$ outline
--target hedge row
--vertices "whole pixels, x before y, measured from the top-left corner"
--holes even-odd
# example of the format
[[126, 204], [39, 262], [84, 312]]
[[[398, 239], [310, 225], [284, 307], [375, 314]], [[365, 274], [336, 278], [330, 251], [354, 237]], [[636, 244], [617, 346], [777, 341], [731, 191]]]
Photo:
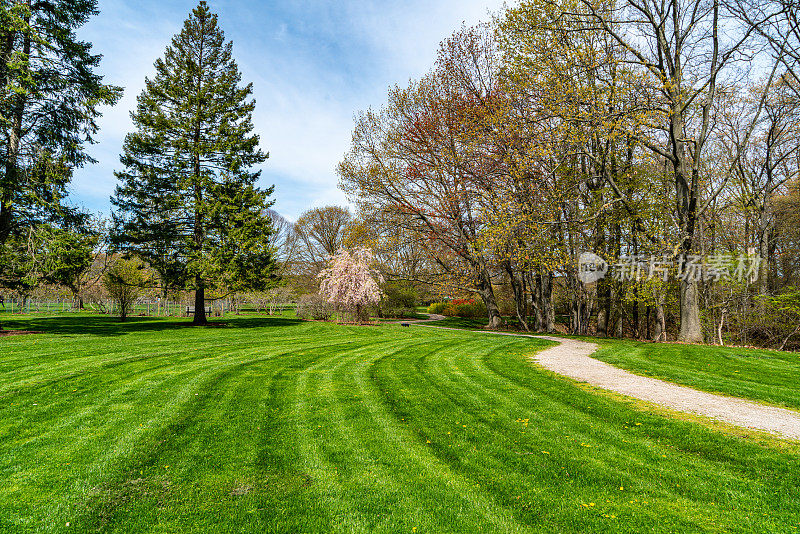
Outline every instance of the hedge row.
[[431, 304], [428, 308], [428, 313], [452, 317], [473, 318], [479, 318], [484, 317], [488, 314], [485, 305], [481, 302], [477, 302], [473, 300], [456, 300], [448, 302], [439, 302]]

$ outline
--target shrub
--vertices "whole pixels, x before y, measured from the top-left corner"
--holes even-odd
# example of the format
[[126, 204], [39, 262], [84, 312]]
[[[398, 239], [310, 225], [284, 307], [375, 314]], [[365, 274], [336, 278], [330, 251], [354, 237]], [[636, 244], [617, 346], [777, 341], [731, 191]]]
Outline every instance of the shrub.
[[773, 324], [778, 325], [779, 339], [782, 340], [778, 350], [784, 350], [790, 342], [790, 339], [800, 332], [800, 288], [787, 287], [782, 294], [767, 299], [767, 316]]
[[474, 318], [479, 318], [487, 316], [487, 311], [484, 303], [473, 299], [456, 299], [450, 302], [440, 302], [432, 304], [428, 307], [428, 313], [443, 315], [451, 317]]
[[469, 303], [464, 303], [456, 305], [455, 306], [456, 315], [464, 318], [479, 318], [487, 315], [487, 311], [484, 303], [473, 302]]
[[428, 308], [427, 311], [430, 314], [443, 315], [444, 308], [447, 304], [443, 302], [432, 303]]
[[446, 316], [451, 317], [457, 316], [457, 310], [456, 306], [452, 303], [446, 303], [443, 309], [442, 310], [441, 314]]
[[381, 309], [382, 317], [387, 318], [397, 318], [401, 319], [406, 318], [416, 318], [416, 312], [414, 308], [404, 308], [400, 307], [402, 308]]
[[333, 317], [334, 311], [334, 306], [318, 294], [309, 294], [301, 297], [298, 302], [296, 309], [296, 316], [301, 319], [308, 320], [321, 320], [328, 321]]
[[144, 287], [150, 283], [149, 275], [144, 264], [138, 259], [119, 258], [103, 276], [103, 284], [107, 291], [118, 304], [120, 311], [120, 321], [124, 322], [133, 308], [136, 301], [142, 292]]
[[383, 297], [380, 303], [380, 311], [381, 317], [402, 318], [414, 316], [414, 310], [417, 300], [417, 294], [415, 288], [407, 283], [394, 281], [395, 282], [387, 282], [383, 287]]

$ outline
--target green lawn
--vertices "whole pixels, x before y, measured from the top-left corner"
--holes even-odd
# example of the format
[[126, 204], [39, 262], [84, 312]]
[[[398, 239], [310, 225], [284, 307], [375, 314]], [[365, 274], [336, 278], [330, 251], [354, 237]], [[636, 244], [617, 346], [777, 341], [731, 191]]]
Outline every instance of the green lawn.
[[638, 374], [660, 378], [699, 389], [800, 409], [800, 354], [766, 350], [729, 348], [725, 347], [644, 343], [632, 341], [610, 341], [600, 340], [601, 349], [593, 357]]
[[796, 446], [720, 433], [694, 423], [636, 411], [629, 404], [589, 392], [532, 365], [525, 357], [548, 344], [538, 340], [399, 326], [349, 327], [279, 318], [231, 318], [227, 327], [189, 328], [184, 321], [136, 318], [122, 327], [105, 317], [73, 315], [12, 320], [4, 326], [46, 331], [39, 335], [0, 338], [0, 532], [728, 532], [796, 532], [800, 523], [800, 456]]
[[[770, 350], [660, 343], [649, 343], [630, 340], [602, 339], [587, 337], [587, 341], [598, 343], [601, 347], [592, 357], [637, 374], [658, 378], [706, 391], [739, 397], [800, 410], [800, 354]], [[480, 329], [488, 322], [483, 319], [467, 319], [451, 317], [436, 323], [436, 326], [467, 329]]]

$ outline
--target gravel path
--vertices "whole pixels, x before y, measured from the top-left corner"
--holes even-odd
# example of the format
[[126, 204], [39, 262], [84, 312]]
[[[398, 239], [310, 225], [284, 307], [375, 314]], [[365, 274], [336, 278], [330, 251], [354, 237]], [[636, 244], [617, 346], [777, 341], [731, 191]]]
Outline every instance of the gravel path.
[[660, 380], [633, 374], [590, 357], [598, 348], [596, 344], [563, 338], [492, 332], [483, 333], [547, 339], [561, 344], [538, 353], [531, 358], [545, 368], [558, 374], [604, 389], [680, 411], [697, 414], [735, 425], [776, 434], [793, 439], [800, 439], [800, 412], [756, 403], [738, 398], [712, 394]]
[[553, 337], [542, 337], [560, 343], [558, 346], [542, 351], [532, 358], [542, 366], [556, 373], [605, 389], [681, 411], [698, 414], [735, 425], [777, 434], [794, 439], [800, 439], [800, 413], [787, 409], [763, 405], [737, 398], [708, 393], [660, 380], [633, 374], [589, 357], [599, 347], [592, 343]]

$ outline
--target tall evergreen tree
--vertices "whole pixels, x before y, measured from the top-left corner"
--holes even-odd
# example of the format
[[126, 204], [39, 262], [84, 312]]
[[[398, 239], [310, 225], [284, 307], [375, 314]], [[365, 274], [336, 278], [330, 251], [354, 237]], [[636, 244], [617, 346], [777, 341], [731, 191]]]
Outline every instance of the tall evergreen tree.
[[[97, 13], [95, 0], [0, 0], [0, 285], [11, 287], [35, 285], [40, 277], [39, 268], [49, 252], [60, 247], [38, 239], [43, 236], [65, 236], [65, 232], [80, 231], [87, 219], [86, 215], [65, 203], [67, 188], [74, 169], [93, 161], [84, 149], [98, 129], [99, 106], [115, 104], [121, 95], [121, 88], [102, 83], [102, 77], [94, 72], [102, 57], [93, 53], [91, 44], [78, 39], [76, 31]], [[33, 250], [30, 243], [42, 244], [43, 250]]]
[[269, 157], [258, 148], [259, 137], [253, 133], [252, 115], [256, 102], [251, 98], [252, 84], [241, 86], [241, 75], [232, 56], [232, 43], [226, 42], [215, 15], [211, 13], [205, 1], [201, 1], [167, 48], [164, 57], [155, 62], [156, 76], [146, 80], [146, 88], [138, 98], [137, 110], [131, 115], [137, 130], [126, 137], [121, 161], [126, 169], [116, 173], [120, 182], [111, 200], [115, 208], [113, 241], [119, 249], [135, 253], [156, 268], [166, 286], [194, 289], [195, 293], [194, 324], [206, 324], [205, 290], [214, 286], [229, 289], [265, 289], [273, 282], [275, 266], [269, 238], [273, 230], [268, 214], [274, 187], [262, 189], [255, 186], [261, 172], [251, 170]]

